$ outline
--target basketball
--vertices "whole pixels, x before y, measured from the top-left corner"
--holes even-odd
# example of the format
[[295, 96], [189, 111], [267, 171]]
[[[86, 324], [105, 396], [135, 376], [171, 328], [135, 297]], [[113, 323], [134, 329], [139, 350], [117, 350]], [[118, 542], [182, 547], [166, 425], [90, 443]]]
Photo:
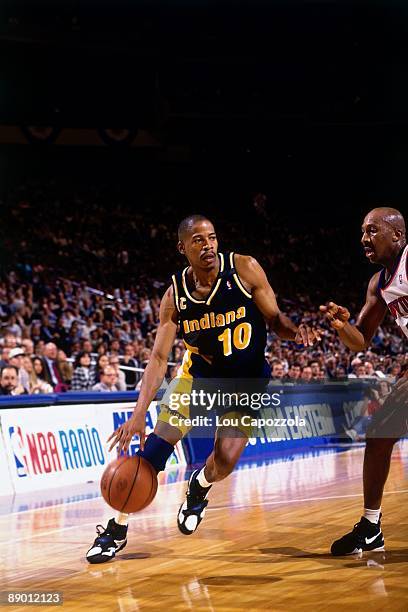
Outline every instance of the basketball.
[[106, 502], [113, 508], [121, 512], [132, 513], [142, 510], [149, 505], [156, 495], [158, 484], [157, 475], [150, 463], [138, 455], [130, 457], [126, 456], [120, 457], [109, 464], [102, 475], [101, 482], [101, 493]]

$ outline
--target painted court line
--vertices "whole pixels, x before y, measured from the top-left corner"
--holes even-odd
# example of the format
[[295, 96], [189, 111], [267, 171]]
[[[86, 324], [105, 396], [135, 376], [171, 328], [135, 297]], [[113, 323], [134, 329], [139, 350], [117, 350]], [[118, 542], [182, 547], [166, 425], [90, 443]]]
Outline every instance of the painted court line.
[[[300, 503], [314, 501], [336, 500], [340, 499], [347, 498], [363, 497], [363, 492], [358, 494], [351, 494], [331, 496], [318, 497], [302, 498], [290, 499], [286, 500], [268, 501], [246, 504], [230, 504], [222, 506], [218, 506], [215, 508], [207, 508], [207, 512], [221, 509], [224, 510], [228, 508], [238, 509], [243, 508], [247, 508], [259, 506], [277, 505], [284, 504]], [[393, 491], [384, 492], [384, 495], [397, 494], [404, 493], [408, 493], [408, 490], [395, 490]]]

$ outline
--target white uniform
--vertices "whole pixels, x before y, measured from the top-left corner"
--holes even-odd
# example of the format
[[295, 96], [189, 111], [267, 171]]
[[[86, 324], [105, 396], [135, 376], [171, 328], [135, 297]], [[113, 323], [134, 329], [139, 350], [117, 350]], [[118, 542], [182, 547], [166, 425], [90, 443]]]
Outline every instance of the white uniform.
[[380, 276], [379, 285], [380, 294], [386, 303], [392, 315], [404, 333], [408, 338], [408, 268], [408, 245], [406, 245], [403, 251], [398, 264], [391, 278], [387, 282], [385, 279], [385, 270], [383, 270]]

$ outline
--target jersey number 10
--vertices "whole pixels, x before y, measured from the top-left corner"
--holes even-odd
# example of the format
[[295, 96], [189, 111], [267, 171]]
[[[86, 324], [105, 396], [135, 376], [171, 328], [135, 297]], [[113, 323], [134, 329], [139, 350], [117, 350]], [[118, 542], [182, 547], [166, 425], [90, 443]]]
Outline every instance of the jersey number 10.
[[240, 324], [235, 327], [232, 334], [231, 328], [226, 328], [223, 333], [218, 336], [218, 340], [223, 343], [223, 350], [224, 356], [230, 356], [232, 353], [232, 344], [236, 349], [241, 350], [246, 349], [249, 345], [252, 333], [252, 328], [249, 323], [245, 322]]

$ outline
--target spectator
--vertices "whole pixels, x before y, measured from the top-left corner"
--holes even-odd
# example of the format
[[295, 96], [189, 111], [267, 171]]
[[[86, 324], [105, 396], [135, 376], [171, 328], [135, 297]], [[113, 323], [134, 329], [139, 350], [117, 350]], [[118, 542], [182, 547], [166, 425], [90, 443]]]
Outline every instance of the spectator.
[[147, 348], [143, 348], [140, 352], [140, 367], [144, 369], [148, 363], [151, 355], [151, 349]]
[[17, 346], [17, 340], [14, 334], [8, 333], [7, 333], [4, 340], [4, 346], [9, 348], [10, 349], [16, 348]]
[[119, 340], [113, 339], [111, 342], [111, 354], [119, 355], [120, 351], [120, 344]]
[[26, 356], [31, 357], [34, 355], [34, 344], [32, 340], [27, 338], [22, 340], [22, 347], [24, 350]]
[[18, 369], [14, 366], [6, 366], [1, 370], [0, 381], [0, 395], [20, 395], [28, 393], [18, 382]]
[[371, 361], [365, 361], [364, 364], [365, 372], [365, 376], [368, 377], [374, 377], [376, 376], [375, 371], [373, 365]]
[[94, 373], [93, 374], [95, 382], [95, 383], [100, 382], [101, 378], [101, 375], [104, 369], [108, 364], [109, 366], [109, 358], [106, 354], [102, 354], [98, 356], [97, 361], [95, 366], [93, 366]]
[[109, 364], [114, 368], [116, 376], [116, 389], [119, 391], [126, 391], [126, 383], [125, 376], [124, 372], [119, 369], [119, 357], [115, 356], [112, 356], [109, 361]]
[[[123, 359], [123, 365], [130, 368], [138, 368], [138, 363], [134, 357], [135, 352], [132, 344], [128, 343], [125, 347], [125, 353]], [[138, 372], [130, 370], [124, 370], [125, 379], [126, 385], [126, 390], [134, 390], [140, 377], [138, 376]]]
[[0, 369], [1, 369], [4, 367], [9, 364], [9, 355], [11, 348], [4, 346], [1, 352]]
[[310, 383], [312, 380], [312, 370], [310, 366], [304, 366], [302, 369], [301, 378], [301, 382], [304, 383]]
[[65, 381], [57, 360], [58, 351], [57, 346], [53, 343], [47, 343], [44, 347], [44, 354], [43, 359], [45, 379], [53, 388], [54, 392], [63, 392], [69, 389]]
[[108, 348], [106, 343], [102, 342], [98, 345], [97, 349], [97, 353], [100, 355], [107, 355], [108, 351]]
[[284, 376], [284, 368], [282, 362], [278, 360], [272, 360], [271, 365], [271, 379], [277, 381], [282, 381], [282, 380]]
[[70, 384], [72, 379], [73, 371], [72, 366], [63, 350], [59, 349], [57, 353], [57, 359], [58, 365], [65, 383]]
[[401, 365], [399, 364], [393, 364], [389, 371], [390, 381], [392, 382], [396, 382], [398, 379], [400, 375], [401, 371]]
[[116, 372], [113, 366], [107, 365], [101, 374], [101, 381], [93, 386], [92, 390], [100, 392], [117, 392], [116, 381], [117, 377]]
[[90, 340], [85, 339], [82, 344], [82, 350], [88, 352], [90, 355], [93, 351], [92, 343], [90, 341]]
[[353, 369], [353, 373], [349, 374], [349, 378], [365, 378], [366, 374], [366, 372], [364, 364], [360, 362], [359, 364], [355, 364]]
[[346, 370], [344, 366], [341, 365], [336, 368], [335, 378], [338, 379], [342, 380], [346, 380], [347, 376], [347, 374]]
[[327, 375], [329, 379], [333, 379], [336, 378], [336, 367], [337, 359], [333, 357], [328, 357], [325, 362], [326, 370]]
[[89, 353], [85, 351], [80, 351], [75, 358], [73, 375], [71, 385], [72, 391], [90, 391], [96, 383], [94, 377], [94, 371], [91, 367], [91, 358]]
[[23, 359], [23, 366], [29, 377], [29, 394], [44, 394], [53, 392], [52, 386], [45, 382], [45, 380], [42, 380], [38, 374], [34, 365], [36, 362], [40, 373], [44, 372], [43, 371], [43, 365], [41, 359], [38, 357], [31, 358], [26, 355]]
[[35, 345], [35, 355], [42, 357], [44, 356], [44, 351], [45, 345], [44, 341], [40, 340], [38, 340], [38, 341]]
[[312, 374], [312, 378], [315, 382], [320, 380], [320, 365], [319, 361], [315, 360], [311, 360], [308, 365], [311, 369]]
[[301, 375], [301, 367], [299, 363], [298, 362], [294, 362], [290, 367], [287, 374], [284, 379], [285, 382], [297, 382], [299, 379]]
[[[355, 357], [351, 362], [351, 366], [352, 370], [347, 377], [351, 378], [355, 378], [359, 377], [358, 374], [358, 370], [362, 365], [364, 369], [364, 366], [362, 361], [359, 357]], [[360, 372], [362, 371], [361, 369]]]
[[12, 348], [9, 354], [9, 364], [13, 366], [17, 369], [19, 383], [25, 390], [28, 394], [29, 388], [29, 378], [28, 373], [24, 370], [23, 365], [23, 358], [25, 354], [23, 348]]

